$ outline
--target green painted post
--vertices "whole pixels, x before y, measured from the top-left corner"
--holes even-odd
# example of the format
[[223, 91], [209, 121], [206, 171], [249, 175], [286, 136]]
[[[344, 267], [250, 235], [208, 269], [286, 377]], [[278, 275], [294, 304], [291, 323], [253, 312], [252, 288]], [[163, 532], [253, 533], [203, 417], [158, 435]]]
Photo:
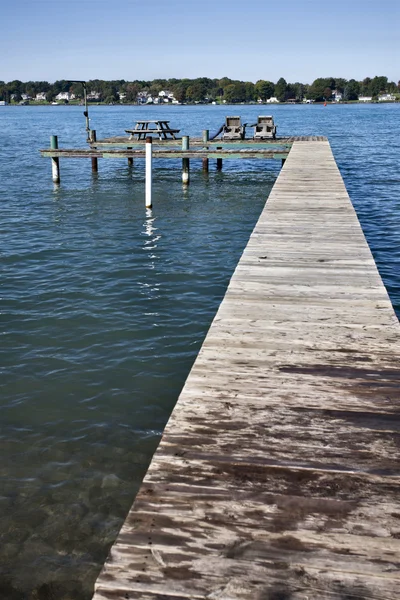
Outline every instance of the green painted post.
[[[58, 184], [60, 183], [60, 179], [59, 158], [57, 157], [53, 157], [52, 159], [51, 157], [52, 167], [52, 179], [54, 183]], [[57, 150], [58, 148], [58, 137], [54, 135], [50, 136], [50, 146], [52, 150]]]
[[[190, 172], [190, 162], [188, 158], [183, 158], [182, 161], [182, 181], [184, 185], [189, 185], [190, 179], [189, 170]], [[182, 150], [184, 151], [188, 151], [189, 149], [189, 136], [183, 136], [182, 139]]]
[[[208, 145], [209, 139], [209, 130], [203, 130], [202, 135], [202, 140], [205, 145]], [[204, 173], [209, 171], [209, 159], [207, 158], [203, 158], [202, 163]]]

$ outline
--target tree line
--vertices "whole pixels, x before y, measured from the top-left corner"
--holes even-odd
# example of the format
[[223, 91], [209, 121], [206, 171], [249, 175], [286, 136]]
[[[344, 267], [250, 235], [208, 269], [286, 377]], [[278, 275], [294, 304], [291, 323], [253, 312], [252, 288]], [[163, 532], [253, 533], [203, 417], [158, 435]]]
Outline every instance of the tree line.
[[[256, 83], [236, 80], [225, 77], [221, 79], [212, 79], [204, 77], [193, 79], [156, 79], [151, 81], [137, 80], [132, 81], [120, 80], [107, 81], [96, 79], [87, 82], [87, 90], [99, 93], [95, 101], [136, 103], [140, 92], [155, 96], [162, 90], [169, 90], [179, 102], [185, 103], [223, 101], [229, 103], [254, 102], [261, 98], [263, 102], [275, 96], [281, 103], [290, 100], [301, 101], [305, 99], [316, 101], [330, 100], [337, 92], [341, 94], [344, 101], [357, 100], [359, 96], [369, 96], [374, 99], [380, 94], [389, 93], [400, 94], [400, 80], [397, 84], [384, 76], [376, 76], [372, 78], [368, 77], [361, 81], [353, 79], [347, 80], [343, 78], [316, 78], [311, 85], [298, 82], [289, 83], [282, 77], [275, 83], [268, 80], [258, 80]], [[23, 93], [34, 99], [38, 93], [46, 93], [46, 101], [51, 102], [61, 92], [69, 92], [79, 98], [83, 97], [83, 84], [62, 80], [51, 83], [44, 81], [32, 81], [24, 82], [15, 80], [7, 83], [0, 80], [0, 100], [20, 103]]]

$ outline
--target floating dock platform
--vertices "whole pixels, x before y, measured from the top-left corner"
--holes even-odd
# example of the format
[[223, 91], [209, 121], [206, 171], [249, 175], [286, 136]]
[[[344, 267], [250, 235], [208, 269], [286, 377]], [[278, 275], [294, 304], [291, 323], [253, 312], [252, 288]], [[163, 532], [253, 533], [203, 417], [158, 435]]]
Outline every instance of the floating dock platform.
[[93, 600], [398, 600], [400, 593], [400, 490], [399, 467], [400, 429], [400, 327], [327, 141], [295, 141], [233, 275], [225, 295], [183, 389], [135, 501], [97, 581]]

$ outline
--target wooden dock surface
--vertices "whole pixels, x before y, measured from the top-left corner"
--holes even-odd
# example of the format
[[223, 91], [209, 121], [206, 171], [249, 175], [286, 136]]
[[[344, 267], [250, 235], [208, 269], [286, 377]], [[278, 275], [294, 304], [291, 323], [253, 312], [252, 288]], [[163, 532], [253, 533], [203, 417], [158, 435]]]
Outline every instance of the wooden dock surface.
[[195, 600], [397, 600], [400, 596], [400, 484], [399, 477], [400, 413], [399, 390], [400, 328], [327, 142], [295, 142], [232, 278], [226, 294], [188, 378], [132, 508], [96, 584], [94, 600]]

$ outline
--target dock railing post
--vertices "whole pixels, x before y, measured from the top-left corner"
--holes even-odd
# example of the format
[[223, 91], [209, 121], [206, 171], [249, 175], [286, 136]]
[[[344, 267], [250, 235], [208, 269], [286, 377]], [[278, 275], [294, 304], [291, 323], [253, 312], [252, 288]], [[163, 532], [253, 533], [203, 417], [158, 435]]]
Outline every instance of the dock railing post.
[[[96, 157], [92, 157], [91, 160], [92, 168], [92, 172], [98, 172], [98, 160]], [[89, 133], [89, 138], [91, 143], [96, 142], [96, 130], [90, 130]]]
[[[53, 157], [55, 158], [51, 158], [52, 166], [52, 178], [53, 182], [58, 184], [60, 183], [60, 179], [59, 158], [57, 157]], [[55, 149], [54, 150], [58, 149], [58, 137], [54, 135], [53, 135], [51, 136], [50, 137], [50, 143], [51, 149]]]
[[152, 208], [152, 137], [146, 137], [145, 150], [145, 204], [146, 208]]
[[[182, 181], [184, 185], [189, 185], [190, 179], [189, 173], [190, 169], [190, 163], [188, 158], [183, 158], [182, 161]], [[182, 150], [184, 151], [188, 151], [189, 149], [189, 136], [183, 136], [182, 139]]]
[[[208, 145], [209, 139], [209, 130], [203, 130], [202, 135], [202, 140], [205, 145]], [[202, 163], [204, 173], [209, 171], [209, 159], [207, 158], [203, 158]]]

